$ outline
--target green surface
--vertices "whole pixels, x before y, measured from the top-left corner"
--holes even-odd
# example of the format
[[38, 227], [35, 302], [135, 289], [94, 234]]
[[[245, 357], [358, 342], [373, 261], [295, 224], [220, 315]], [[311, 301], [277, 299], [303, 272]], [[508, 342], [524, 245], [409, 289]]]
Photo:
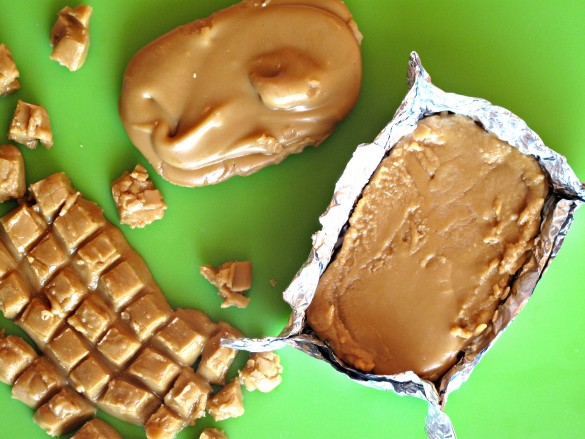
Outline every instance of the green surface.
[[[520, 115], [551, 147], [567, 157], [581, 179], [585, 181], [585, 2], [578, 0], [557, 2], [524, 0], [470, 1], [346, 0], [364, 36], [363, 45], [364, 79], [361, 96], [356, 108], [325, 143], [247, 178], [235, 178], [216, 186], [192, 189], [175, 187], [150, 171], [170, 206], [164, 219], [140, 231], [121, 226], [130, 243], [143, 255], [171, 305], [201, 308], [215, 319], [226, 319], [250, 336], [277, 335], [290, 314], [280, 295], [309, 253], [311, 234], [318, 229], [318, 218], [331, 197], [333, 185], [357, 144], [371, 141], [391, 117], [406, 92], [405, 71], [410, 50], [417, 50], [436, 85], [448, 91], [483, 97]], [[29, 184], [56, 171], [66, 171], [80, 190], [103, 206], [107, 218], [119, 225], [108, 186], [121, 172], [146, 161], [130, 143], [117, 116], [117, 101], [125, 65], [136, 50], [165, 31], [234, 3], [228, 0], [102, 0], [90, 2], [94, 8], [91, 24], [91, 47], [86, 65], [74, 74], [49, 59], [48, 35], [57, 11], [67, 3], [61, 0], [0, 0], [0, 41], [9, 44], [21, 73], [22, 89], [14, 95], [0, 98], [0, 143], [6, 140], [5, 132], [18, 98], [43, 105], [49, 110], [56, 144], [51, 150], [24, 151]], [[468, 383], [451, 395], [447, 408], [460, 438], [580, 438], [585, 430], [585, 272], [584, 268], [585, 212], [582, 208], [560, 254], [541, 281], [532, 300], [475, 371]], [[246, 416], [219, 424], [231, 438], [424, 438], [425, 402], [356, 385], [326, 365], [288, 347], [280, 352], [285, 370], [283, 384], [270, 394], [245, 393]], [[217, 264], [229, 259], [251, 259], [254, 263], [254, 284], [248, 309], [221, 310], [213, 288], [197, 273], [201, 263]], [[9, 386], [0, 385], [0, 438], [42, 439], [45, 435], [32, 421], [32, 410], [11, 398]], [[213, 421], [206, 419], [181, 433], [180, 438], [194, 438]], [[141, 429], [115, 422], [126, 439], [145, 437]], [[0, 323], [11, 334], [19, 331], [3, 317]]]

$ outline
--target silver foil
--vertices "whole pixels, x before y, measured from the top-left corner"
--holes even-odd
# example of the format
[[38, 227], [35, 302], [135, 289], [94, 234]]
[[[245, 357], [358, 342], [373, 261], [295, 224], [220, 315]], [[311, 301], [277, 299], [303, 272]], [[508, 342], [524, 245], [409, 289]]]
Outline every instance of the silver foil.
[[[559, 250], [573, 220], [574, 211], [585, 201], [585, 184], [581, 183], [563, 156], [546, 147], [538, 135], [527, 126], [525, 122], [506, 109], [496, 106], [485, 100], [445, 92], [433, 85], [417, 54], [413, 52], [410, 57], [408, 73], [409, 91], [393, 118], [372, 143], [358, 146], [337, 184], [330, 205], [320, 219], [322, 229], [313, 236], [313, 244], [309, 257], [283, 294], [284, 300], [291, 305], [292, 311], [289, 321], [279, 336], [256, 339], [223, 340], [222, 345], [255, 352], [273, 350], [286, 346], [292, 346], [330, 364], [334, 369], [361, 384], [383, 390], [392, 390], [400, 395], [410, 395], [424, 399], [429, 403], [425, 429], [429, 438], [456, 438], [455, 431], [449, 418], [443, 411], [448, 395], [466, 381], [477, 364], [530, 298], [540, 277]], [[400, 139], [414, 130], [419, 120], [429, 115], [446, 111], [467, 116], [481, 123], [485, 129], [524, 153], [536, 157], [544, 171], [548, 174], [551, 190], [543, 209], [543, 219], [539, 235], [536, 240], [536, 266], [522, 268], [511, 286], [512, 292], [497, 310], [492, 321], [493, 331], [485, 331], [466, 348], [462, 359], [447, 372], [437, 384], [422, 379], [412, 372], [384, 376], [363, 373], [345, 365], [323, 341], [319, 340], [305, 323], [305, 312], [312, 300], [319, 280], [343, 236], [343, 232], [353, 208], [364, 188], [381, 161]]]

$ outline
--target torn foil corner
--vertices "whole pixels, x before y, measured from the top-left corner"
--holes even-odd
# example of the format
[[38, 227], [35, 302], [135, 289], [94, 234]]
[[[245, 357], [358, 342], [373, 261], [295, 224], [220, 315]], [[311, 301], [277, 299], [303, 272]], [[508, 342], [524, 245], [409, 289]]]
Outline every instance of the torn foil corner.
[[[465, 382], [480, 360], [523, 307], [531, 296], [539, 279], [559, 250], [573, 220], [575, 211], [585, 200], [585, 184], [581, 183], [565, 158], [547, 147], [536, 133], [529, 128], [524, 121], [506, 109], [496, 106], [485, 100], [445, 92], [433, 85], [416, 52], [411, 52], [408, 73], [409, 91], [390, 122], [371, 143], [358, 146], [335, 187], [332, 199], [327, 209], [320, 218], [321, 230], [314, 234], [310, 255], [282, 295], [292, 310], [289, 321], [279, 336], [253, 339], [221, 340], [224, 346], [251, 351], [265, 351], [291, 346], [327, 363], [356, 382], [367, 386], [425, 399], [429, 404], [426, 425], [427, 436], [433, 439], [448, 439], [456, 437], [452, 423], [443, 410], [449, 394]], [[449, 370], [437, 384], [422, 379], [412, 372], [384, 376], [364, 373], [346, 366], [325, 343], [317, 338], [305, 324], [305, 312], [312, 300], [320, 277], [329, 263], [354, 206], [364, 188], [381, 161], [399, 140], [413, 131], [421, 118], [440, 112], [451, 112], [469, 117], [481, 123], [485, 129], [524, 153], [535, 157], [549, 178], [551, 190], [543, 208], [543, 219], [540, 232], [537, 237], [535, 255], [537, 263], [534, 267], [523, 270], [513, 283], [512, 293], [499, 307], [493, 323], [494, 330], [477, 338], [463, 353], [462, 359]]]

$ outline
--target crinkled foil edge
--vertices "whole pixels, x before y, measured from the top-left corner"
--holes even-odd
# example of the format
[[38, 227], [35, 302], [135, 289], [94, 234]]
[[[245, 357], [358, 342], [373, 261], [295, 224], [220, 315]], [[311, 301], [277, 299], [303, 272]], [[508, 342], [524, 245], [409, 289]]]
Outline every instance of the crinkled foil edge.
[[[292, 311], [289, 321], [279, 336], [254, 339], [223, 340], [222, 344], [233, 348], [251, 351], [275, 350], [285, 346], [292, 346], [316, 358], [327, 362], [335, 369], [355, 381], [367, 386], [425, 399], [429, 404], [426, 426], [428, 438], [456, 438], [453, 426], [443, 409], [449, 394], [465, 382], [480, 360], [523, 307], [532, 294], [539, 279], [559, 250], [573, 220], [574, 212], [585, 199], [585, 184], [581, 183], [563, 156], [546, 147], [538, 135], [528, 127], [524, 121], [504, 108], [496, 106], [485, 100], [445, 92], [433, 85], [416, 52], [412, 52], [409, 60], [408, 79], [410, 89], [391, 121], [381, 132], [372, 143], [359, 145], [337, 183], [329, 206], [320, 219], [322, 229], [314, 235], [310, 255], [283, 294], [284, 300], [290, 304]], [[330, 261], [354, 207], [364, 188], [381, 161], [400, 139], [414, 130], [419, 120], [426, 116], [446, 111], [467, 116], [481, 123], [485, 129], [523, 152], [534, 156], [548, 175], [552, 190], [544, 205], [541, 229], [536, 241], [535, 264], [523, 268], [513, 281], [511, 294], [498, 309], [492, 321], [492, 329], [477, 337], [465, 351], [462, 359], [442, 377], [438, 385], [422, 379], [412, 372], [386, 376], [366, 374], [346, 366], [323, 341], [319, 340], [305, 325], [305, 312], [312, 300], [320, 277]]]

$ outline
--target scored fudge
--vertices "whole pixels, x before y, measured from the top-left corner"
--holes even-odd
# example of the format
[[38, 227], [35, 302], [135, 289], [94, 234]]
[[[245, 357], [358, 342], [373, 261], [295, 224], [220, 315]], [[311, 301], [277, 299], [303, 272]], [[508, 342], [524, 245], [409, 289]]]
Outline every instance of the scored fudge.
[[25, 175], [24, 162], [21, 151], [16, 146], [8, 144], [0, 145], [0, 202], [16, 198], [22, 198], [26, 192]]
[[210, 398], [207, 405], [207, 410], [214, 420], [221, 421], [226, 419], [238, 417], [244, 415], [243, 394], [239, 378], [236, 378], [221, 389]]
[[71, 388], [67, 387], [56, 394], [47, 402], [39, 408], [34, 415], [33, 420], [51, 436], [59, 436], [80, 426], [94, 416], [96, 412], [95, 407]]
[[105, 422], [97, 418], [95, 418], [85, 423], [70, 439], [123, 439], [114, 428]]

